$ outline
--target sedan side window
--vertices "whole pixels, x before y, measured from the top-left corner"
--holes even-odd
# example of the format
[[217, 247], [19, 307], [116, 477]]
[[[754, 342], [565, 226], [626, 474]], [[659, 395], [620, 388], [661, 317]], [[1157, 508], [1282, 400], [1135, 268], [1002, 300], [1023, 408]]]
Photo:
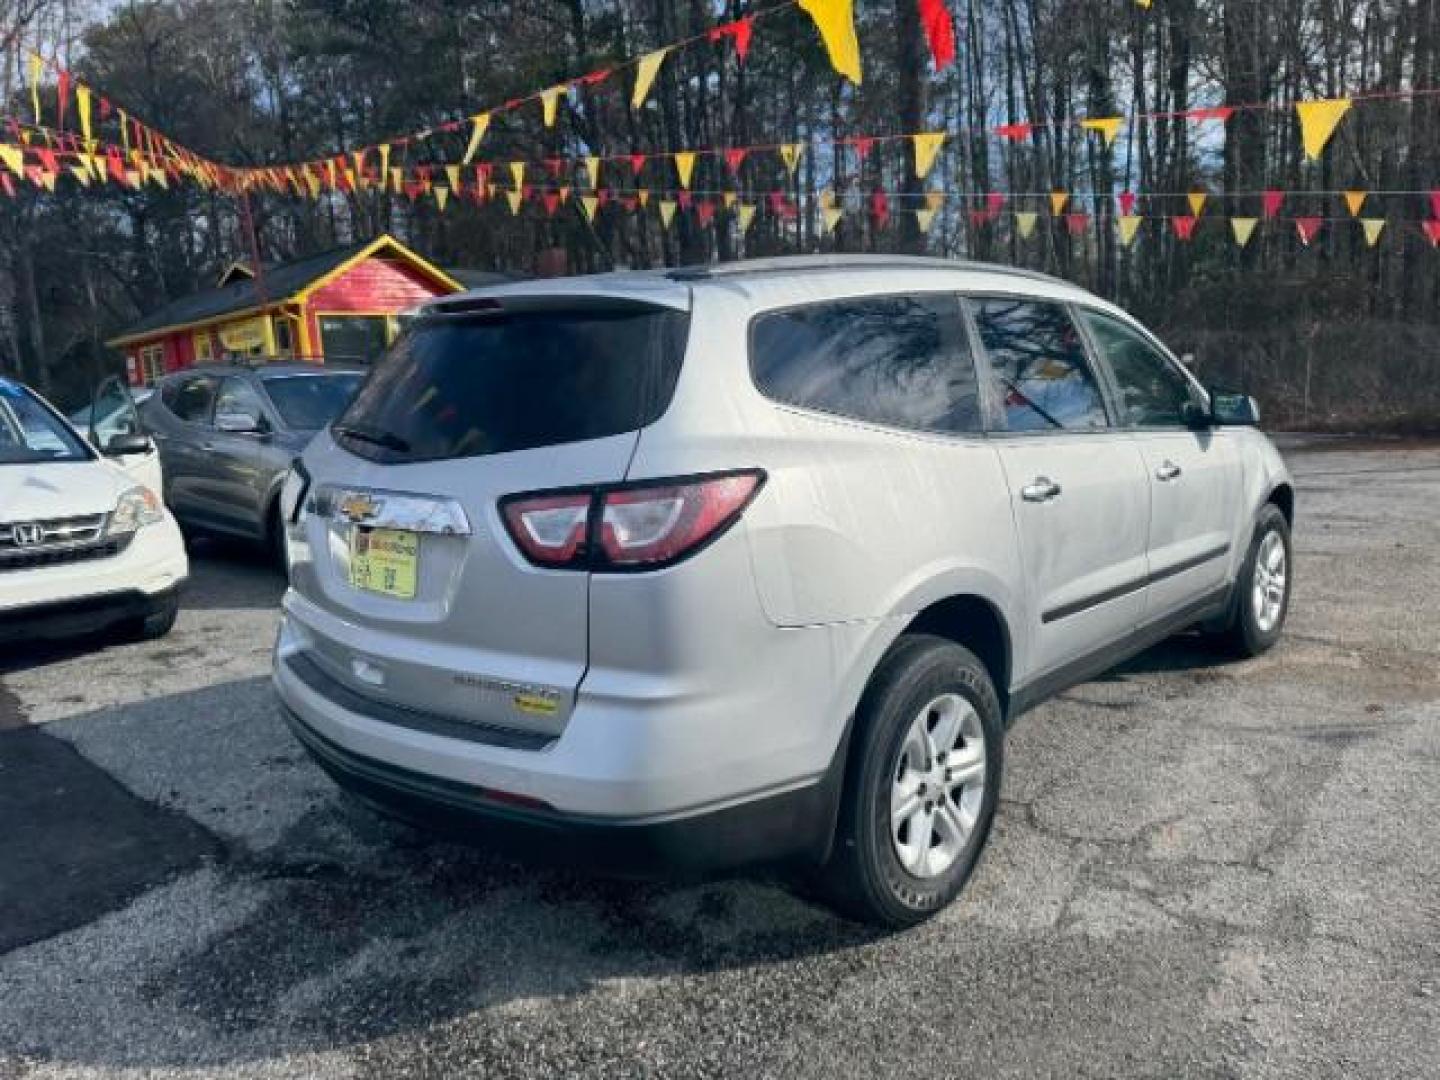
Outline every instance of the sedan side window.
[[215, 416], [219, 417], [223, 415], [242, 416], [252, 421], [257, 427], [263, 422], [264, 412], [259, 396], [253, 387], [240, 378], [230, 377], [225, 379], [216, 402]]
[[992, 426], [1003, 431], [1092, 430], [1107, 428], [1108, 422], [1099, 383], [1091, 368], [1080, 333], [1062, 304], [1003, 297], [988, 297], [971, 300], [979, 335], [989, 360], [992, 400], [1002, 403]]
[[1142, 335], [1117, 319], [1096, 312], [1084, 311], [1082, 317], [1100, 352], [1112, 371], [1120, 396], [1120, 421], [1125, 426], [1140, 427], [1181, 426], [1185, 423], [1184, 406], [1195, 397], [1191, 383], [1164, 354]]
[[185, 422], [199, 424], [208, 424], [211, 418], [211, 410], [219, 380], [213, 376], [195, 376], [181, 382], [175, 390], [172, 397], [166, 394], [164, 399], [176, 416]]

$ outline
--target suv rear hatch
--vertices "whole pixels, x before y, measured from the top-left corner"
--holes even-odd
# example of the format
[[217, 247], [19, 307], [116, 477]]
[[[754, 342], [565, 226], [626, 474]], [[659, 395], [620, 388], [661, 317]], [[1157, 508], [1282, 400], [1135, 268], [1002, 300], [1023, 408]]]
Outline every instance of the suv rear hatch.
[[313, 634], [302, 659], [311, 676], [343, 683], [342, 698], [356, 693], [408, 714], [417, 726], [459, 736], [490, 727], [553, 737], [565, 727], [588, 659], [588, 572], [537, 568], [518, 551], [501, 518], [499, 502], [516, 493], [623, 481], [641, 430], [664, 413], [673, 395], [688, 335], [688, 291], [670, 294], [668, 304], [605, 296], [513, 296], [442, 303], [414, 322], [381, 361], [346, 412], [308, 449], [303, 462], [310, 476], [304, 523], [311, 559], [292, 567], [292, 585], [301, 598], [295, 611]]

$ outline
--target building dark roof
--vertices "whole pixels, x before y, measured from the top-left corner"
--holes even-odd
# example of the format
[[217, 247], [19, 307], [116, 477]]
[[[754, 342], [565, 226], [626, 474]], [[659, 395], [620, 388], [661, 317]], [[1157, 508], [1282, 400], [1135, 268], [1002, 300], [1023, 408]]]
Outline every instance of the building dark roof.
[[[173, 301], [124, 329], [116, 338], [130, 338], [150, 332], [203, 321], [261, 306], [259, 282], [245, 278], [222, 287], [192, 294]], [[263, 274], [264, 295], [266, 303], [278, 303], [334, 270], [369, 247], [373, 240], [338, 248], [300, 260], [266, 267]]]

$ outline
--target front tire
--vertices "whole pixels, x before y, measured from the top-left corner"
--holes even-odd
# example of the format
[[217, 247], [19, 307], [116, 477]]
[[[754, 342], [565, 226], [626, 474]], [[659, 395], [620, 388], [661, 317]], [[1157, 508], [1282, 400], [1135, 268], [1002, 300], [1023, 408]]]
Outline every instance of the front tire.
[[1258, 514], [1250, 547], [1236, 582], [1232, 609], [1226, 626], [1217, 636], [1219, 642], [1227, 651], [1244, 658], [1256, 657], [1268, 650], [1278, 641], [1284, 626], [1293, 582], [1293, 560], [1289, 525], [1282, 511], [1273, 504], [1267, 504]]
[[141, 642], [155, 640], [166, 636], [172, 629], [177, 619], [179, 608], [179, 596], [173, 593], [162, 601], [158, 607], [149, 614], [122, 625], [120, 634], [126, 641]]
[[910, 927], [927, 919], [952, 902], [968, 880], [988, 836], [997, 805], [1003, 764], [1003, 712], [987, 668], [967, 648], [931, 635], [902, 635], [876, 670], [858, 708], [833, 852], [822, 872], [821, 885], [828, 899], [842, 912], [861, 921], [890, 928]]

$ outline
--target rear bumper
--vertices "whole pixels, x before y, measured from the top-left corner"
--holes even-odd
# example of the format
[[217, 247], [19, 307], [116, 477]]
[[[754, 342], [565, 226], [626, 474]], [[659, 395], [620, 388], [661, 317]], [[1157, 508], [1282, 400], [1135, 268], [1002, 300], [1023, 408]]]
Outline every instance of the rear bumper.
[[178, 595], [179, 584], [150, 595], [135, 589], [83, 598], [31, 605], [0, 611], [0, 642], [36, 639], [50, 639], [80, 636], [101, 631], [124, 622], [146, 618], [160, 611]]
[[550, 809], [509, 804], [503, 792], [424, 774], [352, 752], [324, 737], [281, 701], [280, 710], [291, 731], [311, 756], [341, 787], [385, 813], [468, 841], [489, 844], [513, 854], [624, 876], [706, 876], [748, 865], [794, 861], [821, 861], [827, 856], [844, 768], [843, 749], [823, 778], [784, 792], [689, 815], [655, 818], [607, 818], [569, 814]]

